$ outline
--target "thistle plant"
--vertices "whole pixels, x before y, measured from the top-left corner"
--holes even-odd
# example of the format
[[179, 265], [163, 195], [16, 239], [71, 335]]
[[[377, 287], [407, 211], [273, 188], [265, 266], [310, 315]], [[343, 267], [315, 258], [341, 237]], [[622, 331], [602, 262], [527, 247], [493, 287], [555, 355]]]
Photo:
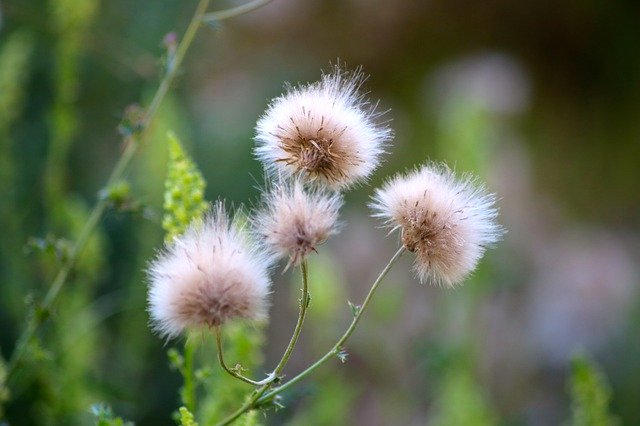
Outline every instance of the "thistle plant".
[[[504, 231], [497, 223], [496, 197], [470, 176], [457, 177], [447, 166], [428, 162], [414, 171], [391, 179], [374, 193], [370, 204], [373, 216], [382, 219], [383, 225], [401, 232], [400, 246], [372, 285], [364, 301], [358, 305], [349, 302], [353, 315], [352, 322], [328, 352], [300, 373], [284, 382], [283, 372], [295, 348], [311, 303], [308, 258], [321, 249], [324, 242], [339, 231], [339, 210], [343, 203], [342, 192], [366, 180], [379, 165], [383, 151], [387, 150], [393, 133], [385, 124], [378, 123], [380, 117], [370, 105], [375, 105], [361, 94], [360, 88], [364, 79], [361, 70], [351, 73], [336, 67], [317, 83], [293, 89], [272, 101], [256, 126], [256, 157], [264, 164], [266, 180], [261, 203], [251, 212], [249, 229], [228, 218], [223, 202], [217, 201], [203, 219], [195, 219], [182, 234], [168, 240], [149, 268], [149, 309], [154, 330], [162, 337], [174, 337], [194, 329], [215, 334], [219, 365], [226, 373], [254, 388], [238, 409], [216, 423], [220, 425], [232, 424], [246, 413], [280, 404], [278, 396], [331, 359], [347, 360], [346, 344], [372, 301], [376, 290], [395, 263], [407, 251], [415, 253], [415, 271], [420, 281], [450, 286], [461, 283], [476, 267], [485, 250], [500, 239]], [[299, 268], [302, 279], [298, 319], [280, 360], [265, 378], [247, 377], [240, 366], [230, 368], [225, 360], [221, 330], [231, 321], [253, 321], [266, 319], [271, 288], [269, 272], [280, 258], [284, 261], [284, 269]], [[277, 289], [271, 297], [283, 297]]]
[[263, 163], [266, 170], [272, 173], [277, 172], [290, 176], [301, 174], [308, 180], [336, 189], [346, 188], [366, 179], [378, 165], [386, 144], [392, 137], [391, 129], [375, 121], [380, 116], [375, 107], [358, 91], [366, 78], [360, 69], [350, 73], [337, 67], [332, 73], [325, 74], [319, 82], [295, 88], [289, 87], [285, 94], [273, 100], [256, 125], [256, 155]]
[[[185, 384], [178, 416], [182, 424], [196, 425], [195, 340], [188, 337], [194, 332], [215, 337], [215, 355], [222, 371], [248, 390], [235, 409], [214, 421], [223, 426], [241, 419], [247, 424], [255, 423], [257, 410], [281, 406], [279, 396], [333, 358], [347, 362], [346, 343], [355, 331], [386, 275], [405, 252], [415, 253], [415, 271], [421, 282], [449, 285], [459, 284], [474, 271], [486, 248], [497, 242], [504, 231], [497, 223], [496, 198], [471, 176], [456, 177], [447, 166], [427, 162], [412, 172], [391, 179], [372, 194], [372, 215], [383, 220], [382, 225], [401, 232], [399, 247], [372, 284], [361, 304], [347, 303], [354, 317], [344, 332], [326, 352], [304, 370], [285, 381], [284, 372], [300, 338], [311, 303], [310, 260], [341, 227], [339, 216], [344, 192], [368, 181], [392, 146], [393, 132], [374, 102], [361, 90], [366, 78], [361, 69], [351, 71], [335, 66], [316, 83], [288, 88], [282, 96], [273, 99], [255, 125], [255, 156], [264, 166], [266, 180], [260, 204], [245, 217], [241, 208], [232, 213], [223, 200], [208, 204], [204, 199], [205, 180], [174, 134], [168, 135], [169, 163], [164, 204], [165, 244], [150, 262], [147, 271], [148, 290], [147, 301], [152, 331], [165, 340], [186, 336], [182, 368]], [[256, 0], [229, 10], [207, 13], [210, 0], [200, 0], [183, 37], [167, 36], [162, 79], [148, 107], [130, 106], [126, 111], [120, 129], [125, 147], [94, 207], [82, 213], [83, 221], [74, 222], [73, 238], [42, 301], [29, 319], [5, 368], [0, 364], [0, 400], [8, 397], [5, 380], [10, 384], [57, 300], [62, 296], [72, 273], [80, 270], [83, 253], [98, 239], [97, 227], [109, 207], [118, 204], [125, 173], [141, 146], [151, 142], [152, 124], [175, 79], [200, 26], [247, 13], [271, 0]], [[301, 279], [298, 315], [286, 348], [266, 377], [255, 377], [239, 364], [230, 364], [225, 352], [225, 330], [239, 323], [265, 323], [272, 297], [282, 297], [282, 289], [273, 289], [271, 276], [278, 268], [299, 270]], [[61, 89], [56, 121], [75, 123], [74, 114], [66, 102]], [[51, 163], [51, 200], [57, 199], [63, 179], [58, 165]], [[67, 148], [70, 136], [61, 131], [56, 142]], [[111, 413], [100, 409], [98, 417], [112, 417]]]
[[[482, 102], [473, 102], [475, 82], [437, 102], [437, 115], [424, 117], [420, 93], [428, 88], [431, 63], [412, 68], [415, 48], [394, 52], [390, 68], [379, 47], [424, 36], [419, 18], [432, 12], [394, 4], [392, 23], [365, 2], [346, 6], [340, 2], [304, 11], [302, 1], [245, 21], [242, 30], [192, 57], [216, 68], [216, 76], [184, 69], [197, 37], [206, 30], [215, 38], [219, 22], [251, 12], [272, 0], [227, 0], [238, 7], [211, 12], [218, 3], [208, 0], [149, 6], [139, 15], [135, 4], [94, 0], [49, 0], [2, 7], [0, 49], [0, 284], [0, 424], [85, 424], [91, 414], [99, 425], [159, 424], [168, 413], [177, 425], [254, 425], [282, 420], [292, 424], [341, 424], [375, 414], [375, 423], [496, 424], [499, 412], [520, 420], [519, 404], [526, 415], [541, 402], [522, 391], [501, 398], [520, 384], [554, 385], [538, 373], [557, 375], [556, 362], [539, 372], [542, 357], [517, 357], [518, 365], [508, 365], [508, 356], [530, 353], [525, 341], [502, 345], [518, 329], [539, 322], [547, 329], [557, 320], [531, 309], [518, 309], [518, 318], [504, 321], [530, 297], [521, 265], [535, 278], [547, 263], [549, 238], [520, 238], [521, 255], [534, 254], [533, 262], [501, 262], [497, 269], [516, 285], [481, 285], [493, 271], [481, 266], [483, 256], [506, 232], [499, 224], [496, 194], [468, 171], [484, 174], [491, 158], [501, 176], [517, 177], [524, 151], [494, 157], [492, 141], [506, 134], [518, 141], [518, 130], [502, 119], [497, 123]], [[411, 167], [383, 176], [379, 166], [396, 164], [392, 112], [367, 91], [367, 76], [361, 67], [332, 66], [317, 75], [317, 82], [289, 84], [269, 102], [255, 101], [266, 85], [253, 82], [264, 74], [238, 72], [244, 63], [264, 61], [267, 56], [248, 54], [248, 47], [278, 43], [278, 64], [287, 64], [290, 35], [322, 34], [322, 41], [391, 23], [373, 37], [361, 37], [351, 47], [373, 40], [385, 41], [365, 55], [386, 74], [371, 76], [376, 81], [402, 76], [403, 89], [393, 94], [403, 122], [415, 124], [414, 134], [432, 133], [435, 137], [423, 146], [456, 168], [411, 151]], [[627, 402], [615, 398], [603, 375], [590, 362], [577, 360], [571, 378], [572, 424], [616, 424], [608, 406], [618, 409]], [[242, 206], [228, 200], [244, 192], [242, 163], [234, 161], [239, 153], [262, 169], [256, 195]], [[196, 154], [177, 134], [252, 140], [250, 149], [224, 139]], [[246, 132], [254, 131], [253, 140], [234, 128], [235, 100], [246, 95], [243, 111], [259, 110]], [[504, 73], [482, 69], [481, 92], [504, 92]], [[352, 233], [342, 214], [368, 209], [378, 229], [361, 219]], [[123, 106], [117, 137], [113, 102], [132, 98], [132, 91], [145, 94], [139, 103]], [[631, 261], [607, 249], [599, 257], [621, 262], [624, 281], [633, 281]], [[153, 22], [182, 21], [183, 8], [194, 9], [184, 28], [154, 28]], [[404, 293], [437, 295], [435, 302], [405, 304]], [[379, 244], [396, 244], [388, 261], [378, 264]], [[179, 84], [196, 97], [185, 103], [170, 93]], [[513, 226], [544, 230], [524, 214]], [[187, 112], [211, 101], [213, 110], [191, 118]], [[503, 190], [526, 193], [526, 178], [519, 184]], [[231, 52], [238, 47], [231, 62], [209, 56]], [[172, 373], [184, 381], [167, 393]], [[305, 45], [304, 54], [309, 57], [325, 48]], [[363, 12], [355, 26], [344, 12]], [[373, 273], [373, 282], [349, 283], [343, 275], [354, 281]], [[102, 168], [109, 155], [116, 157], [111, 172]], [[587, 300], [608, 313], [607, 300]], [[85, 193], [103, 171], [106, 181]], [[390, 325], [396, 312], [409, 320]], [[386, 322], [362, 330], [378, 316]], [[289, 398], [303, 394], [307, 400], [290, 404]], [[497, 354], [488, 348], [506, 346], [511, 350]], [[319, 394], [307, 383], [322, 380]], [[486, 398], [485, 380], [497, 398]], [[598, 289], [609, 275], [596, 275]], [[588, 268], [576, 261], [581, 279]], [[296, 312], [276, 312], [285, 303]], [[105, 124], [115, 135], [108, 145]], [[166, 181], [159, 175], [166, 159]], [[529, 86], [517, 85], [523, 98]], [[362, 290], [364, 298], [346, 297]], [[439, 94], [443, 79], [433, 82]], [[216, 150], [217, 158], [201, 155]], [[145, 79], [145, 88], [132, 87]], [[327, 247], [338, 247], [337, 257]]]

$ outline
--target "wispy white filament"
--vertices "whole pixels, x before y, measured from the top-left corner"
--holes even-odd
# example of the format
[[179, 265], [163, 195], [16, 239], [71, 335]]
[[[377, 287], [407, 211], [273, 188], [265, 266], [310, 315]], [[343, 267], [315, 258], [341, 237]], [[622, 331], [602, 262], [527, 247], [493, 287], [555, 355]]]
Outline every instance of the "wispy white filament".
[[486, 248], [500, 239], [504, 232], [497, 222], [497, 210], [495, 206], [495, 196], [488, 193], [473, 177], [466, 175], [458, 179], [450, 169], [443, 165], [426, 165], [405, 175], [397, 175], [376, 191], [371, 204], [375, 217], [381, 218], [392, 230], [400, 229], [402, 233], [402, 241], [406, 248], [416, 254], [415, 269], [421, 282], [430, 281], [451, 286], [464, 280], [476, 267]]
[[297, 264], [307, 255], [326, 240], [329, 236], [336, 233], [339, 210], [342, 204], [342, 198], [339, 194], [334, 192], [328, 193], [317, 188], [313, 189], [306, 189], [300, 179], [289, 182], [278, 182], [263, 195], [263, 207], [256, 215], [254, 221], [254, 230], [261, 238], [268, 249], [278, 258], [289, 258], [291, 264]]
[[269, 263], [266, 257], [252, 246], [234, 223], [229, 221], [222, 203], [218, 202], [211, 213], [205, 218], [204, 223], [192, 225], [183, 235], [177, 237], [165, 247], [152, 262], [148, 270], [149, 281], [148, 306], [154, 328], [160, 335], [171, 337], [178, 335], [187, 328], [206, 326], [218, 326], [233, 318], [262, 319], [267, 315], [270, 280], [268, 274]]

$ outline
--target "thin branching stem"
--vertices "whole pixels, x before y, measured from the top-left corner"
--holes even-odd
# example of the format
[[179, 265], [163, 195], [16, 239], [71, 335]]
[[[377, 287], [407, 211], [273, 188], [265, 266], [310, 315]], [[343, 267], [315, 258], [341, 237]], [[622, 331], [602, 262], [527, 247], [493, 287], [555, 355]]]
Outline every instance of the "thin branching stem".
[[237, 410], [219, 423], [218, 426], [228, 425], [234, 421], [247, 411], [251, 409], [259, 398], [275, 384], [284, 368], [289, 360], [295, 346], [300, 335], [309, 304], [310, 300], [308, 288], [308, 267], [306, 259], [301, 262], [302, 288], [302, 296], [300, 300], [300, 306], [298, 318], [293, 334], [287, 347], [284, 352], [282, 357], [273, 371], [268, 378], [270, 380], [252, 393], [244, 404]]
[[222, 333], [220, 327], [214, 327], [214, 331], [216, 339], [217, 353], [218, 359], [221, 366], [224, 370], [232, 376], [242, 381], [257, 387], [269, 383], [273, 381], [271, 374], [265, 379], [261, 381], [256, 381], [248, 378], [239, 373], [236, 369], [232, 369], [227, 366], [224, 360], [223, 351], [222, 337]]
[[326, 354], [305, 370], [287, 382], [258, 399], [257, 404], [264, 403], [295, 384], [304, 378], [310, 373], [323, 364], [331, 358], [337, 355], [343, 350], [343, 346], [352, 334], [375, 293], [377, 288], [387, 274], [395, 263], [405, 251], [405, 247], [403, 245], [393, 256], [374, 282], [361, 306], [358, 309], [351, 323], [345, 332], [330, 350]]
[[328, 352], [305, 370], [284, 384], [268, 392], [273, 383], [266, 384], [252, 393], [248, 399], [239, 409], [216, 425], [221, 426], [229, 425], [245, 413], [262, 405], [270, 401], [277, 395], [289, 388], [304, 378], [323, 364], [333, 357], [338, 355], [343, 349], [343, 346], [353, 333], [363, 314], [373, 297], [378, 287], [392, 267], [405, 251], [404, 245], [393, 256], [374, 282], [371, 287], [361, 306], [358, 307], [353, 319], [349, 326], [345, 332]]

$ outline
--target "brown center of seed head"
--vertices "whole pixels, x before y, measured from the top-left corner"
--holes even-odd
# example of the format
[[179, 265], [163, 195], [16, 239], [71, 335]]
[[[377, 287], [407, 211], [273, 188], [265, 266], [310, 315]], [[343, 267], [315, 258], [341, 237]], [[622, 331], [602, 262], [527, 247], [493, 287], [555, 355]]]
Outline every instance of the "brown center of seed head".
[[195, 288], [183, 293], [181, 303], [178, 304], [178, 314], [185, 320], [195, 325], [205, 325], [210, 327], [219, 326], [231, 318], [244, 315], [250, 308], [248, 300], [231, 291], [232, 285], [222, 288], [204, 282]]
[[297, 231], [295, 237], [295, 242], [294, 247], [291, 253], [291, 264], [298, 264], [306, 255], [315, 250], [314, 243], [313, 239], [308, 235], [304, 228], [303, 224], [297, 224]]
[[284, 158], [280, 160], [295, 167], [297, 171], [305, 171], [313, 175], [322, 175], [328, 179], [335, 178], [339, 172], [336, 167], [336, 160], [337, 154], [332, 150], [333, 146], [333, 139], [322, 137], [307, 138], [300, 135], [294, 139], [283, 139], [281, 145], [282, 149], [288, 154], [288, 158]]
[[437, 243], [438, 239], [440, 233], [447, 229], [446, 223], [438, 216], [436, 212], [424, 212], [418, 211], [402, 220], [402, 240], [403, 244], [410, 252], [414, 252], [419, 249], [426, 249], [430, 252]]

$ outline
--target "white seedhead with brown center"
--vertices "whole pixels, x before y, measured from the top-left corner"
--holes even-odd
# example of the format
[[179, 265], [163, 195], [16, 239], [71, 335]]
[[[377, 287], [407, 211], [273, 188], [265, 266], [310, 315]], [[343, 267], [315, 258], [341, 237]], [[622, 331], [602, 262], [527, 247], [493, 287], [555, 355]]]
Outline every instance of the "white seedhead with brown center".
[[451, 286], [461, 282], [474, 270], [487, 247], [500, 239], [504, 231], [496, 222], [495, 196], [486, 192], [473, 178], [467, 176], [457, 179], [451, 170], [444, 166], [430, 164], [407, 174], [394, 177], [381, 188], [376, 190], [371, 206], [374, 210], [374, 216], [384, 219], [390, 228], [401, 230], [402, 242], [406, 249], [416, 254], [415, 269], [421, 281], [429, 280]]
[[201, 224], [194, 224], [182, 235], [175, 238], [152, 262], [148, 270], [149, 280], [148, 307], [154, 327], [159, 334], [169, 337], [176, 336], [188, 328], [206, 327], [217, 327], [235, 317], [254, 320], [266, 318], [267, 313], [270, 282], [268, 272], [269, 260], [251, 245], [235, 224], [231, 223], [225, 212], [223, 204], [219, 202]]
[[334, 73], [324, 75], [319, 82], [294, 88], [288, 88], [287, 93], [273, 100], [262, 117], [258, 121], [256, 128], [256, 155], [264, 164], [266, 169], [278, 175], [302, 174], [308, 181], [314, 181], [336, 189], [343, 189], [366, 179], [378, 165], [386, 143], [392, 138], [392, 131], [386, 126], [375, 123], [380, 114], [358, 91], [364, 79], [360, 71], [349, 73], [336, 69]]
[[306, 189], [300, 180], [296, 179], [292, 182], [278, 182], [263, 195], [263, 207], [254, 218], [254, 229], [266, 246], [276, 257], [289, 259], [289, 264], [296, 265], [319, 245], [326, 241], [329, 236], [337, 232], [339, 210], [342, 204], [342, 197], [336, 192], [329, 193], [318, 189]]

